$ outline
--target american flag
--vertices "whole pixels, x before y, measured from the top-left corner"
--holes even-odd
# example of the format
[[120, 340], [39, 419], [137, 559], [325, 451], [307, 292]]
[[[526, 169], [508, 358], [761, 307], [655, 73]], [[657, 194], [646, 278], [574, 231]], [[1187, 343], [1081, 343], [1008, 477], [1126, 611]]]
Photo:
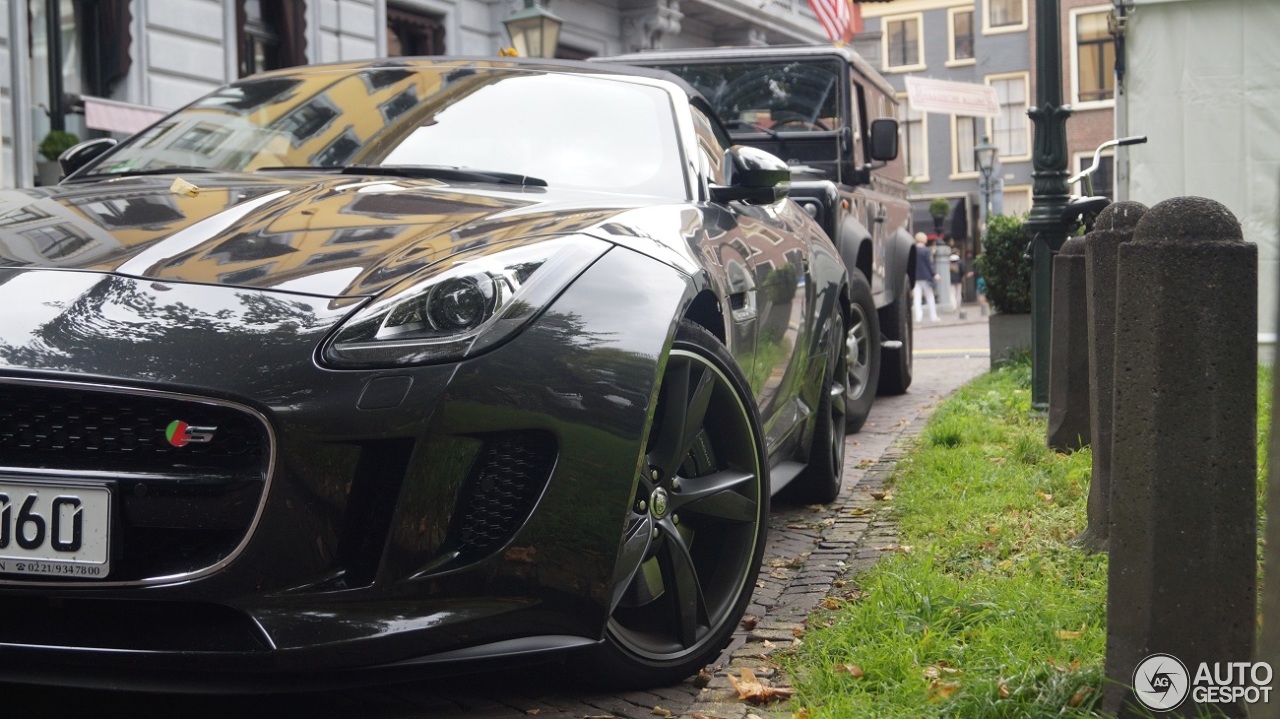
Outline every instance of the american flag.
[[852, 15], [850, 5], [850, 0], [808, 0], [822, 26], [832, 41], [839, 42], [849, 39], [852, 28]]

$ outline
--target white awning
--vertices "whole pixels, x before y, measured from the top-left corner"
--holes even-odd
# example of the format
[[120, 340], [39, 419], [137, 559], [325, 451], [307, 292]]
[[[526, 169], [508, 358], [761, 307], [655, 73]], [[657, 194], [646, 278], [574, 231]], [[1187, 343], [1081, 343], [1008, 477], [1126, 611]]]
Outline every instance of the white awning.
[[133, 134], [149, 126], [168, 113], [156, 108], [87, 96], [82, 96], [87, 128], [113, 132]]
[[917, 111], [980, 117], [998, 117], [1001, 113], [995, 88], [992, 86], [931, 79], [908, 75], [905, 79], [910, 106]]

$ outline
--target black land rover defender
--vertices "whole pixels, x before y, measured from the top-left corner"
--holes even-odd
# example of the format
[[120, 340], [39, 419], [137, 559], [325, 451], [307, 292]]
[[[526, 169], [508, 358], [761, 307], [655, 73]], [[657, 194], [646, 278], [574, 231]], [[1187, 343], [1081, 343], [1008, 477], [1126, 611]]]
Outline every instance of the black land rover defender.
[[788, 162], [792, 172], [791, 197], [820, 223], [839, 250], [850, 275], [852, 314], [849, 322], [848, 431], [856, 431], [863, 423], [877, 394], [903, 394], [912, 382], [912, 317], [909, 305], [915, 258], [902, 160], [897, 158], [897, 104], [892, 87], [856, 52], [835, 46], [782, 46], [654, 51], [614, 57], [605, 61], [662, 69], [678, 75], [704, 95], [738, 144], [758, 147]]

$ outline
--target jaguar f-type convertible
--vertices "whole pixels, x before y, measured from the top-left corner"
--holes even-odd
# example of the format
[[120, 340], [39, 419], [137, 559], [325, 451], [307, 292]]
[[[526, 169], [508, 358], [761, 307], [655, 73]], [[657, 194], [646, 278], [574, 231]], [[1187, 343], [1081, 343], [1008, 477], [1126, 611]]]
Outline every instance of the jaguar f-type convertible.
[[221, 88], [121, 143], [96, 139], [63, 153], [63, 183], [0, 193], [0, 680], [94, 686], [182, 686], [365, 674], [561, 653], [625, 684], [670, 683], [697, 671], [725, 645], [749, 600], [761, 560], [770, 496], [787, 484], [798, 497], [830, 499], [840, 485], [846, 381], [875, 313], [864, 277], [849, 277], [824, 232], [788, 195], [787, 164], [756, 149], [733, 147], [719, 122], [689, 85], [661, 72], [570, 63], [447, 59], [318, 66], [264, 74]]

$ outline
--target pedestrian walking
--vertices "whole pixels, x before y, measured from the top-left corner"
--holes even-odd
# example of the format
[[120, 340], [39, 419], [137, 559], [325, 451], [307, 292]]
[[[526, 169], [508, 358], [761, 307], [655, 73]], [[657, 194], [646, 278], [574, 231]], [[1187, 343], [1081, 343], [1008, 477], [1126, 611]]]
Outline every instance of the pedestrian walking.
[[915, 236], [916, 244], [916, 257], [915, 280], [913, 291], [913, 305], [915, 322], [922, 321], [923, 310], [922, 301], [927, 300], [930, 321], [935, 323], [939, 320], [936, 309], [934, 290], [940, 277], [936, 272], [929, 249], [926, 245], [927, 235], [923, 232], [917, 232]]

